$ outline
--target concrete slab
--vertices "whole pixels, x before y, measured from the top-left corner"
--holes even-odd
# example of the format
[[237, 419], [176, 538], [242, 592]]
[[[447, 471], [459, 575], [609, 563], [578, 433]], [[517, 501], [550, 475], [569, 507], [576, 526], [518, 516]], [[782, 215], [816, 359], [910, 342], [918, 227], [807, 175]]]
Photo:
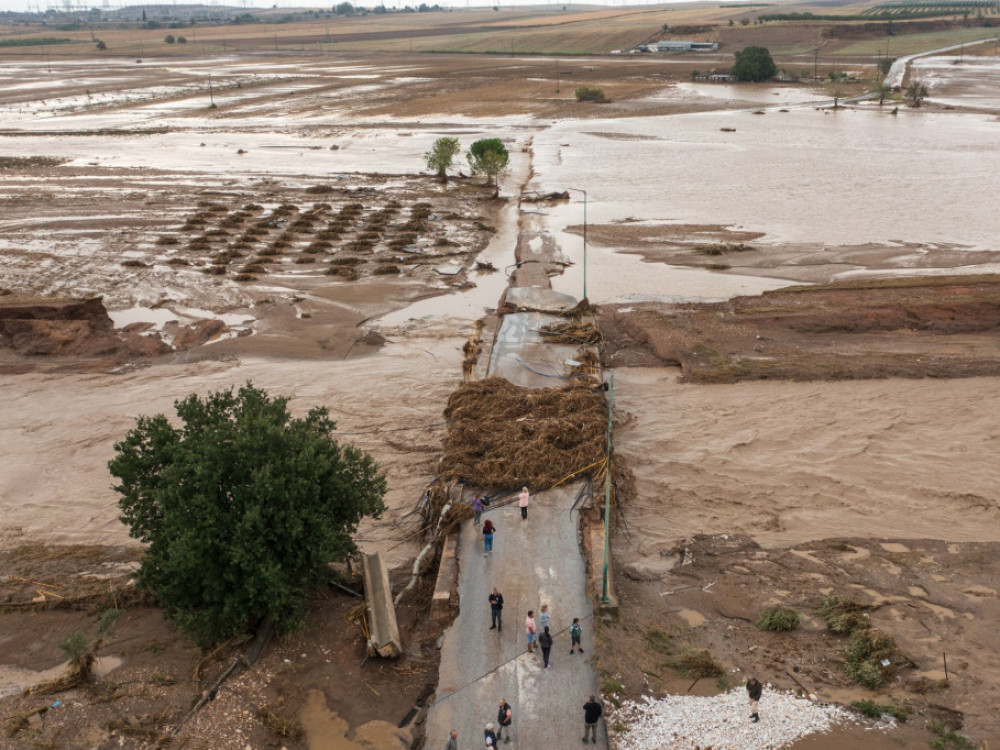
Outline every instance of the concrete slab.
[[[593, 609], [584, 584], [586, 573], [578, 542], [578, 513], [570, 511], [581, 486], [575, 485], [533, 495], [528, 521], [522, 521], [516, 503], [485, 512], [497, 527], [493, 554], [484, 558], [480, 529], [467, 522], [461, 528], [458, 553], [460, 562], [459, 591], [461, 610], [458, 620], [446, 631], [442, 646], [438, 688], [426, 722], [428, 748], [443, 747], [452, 728], [459, 730], [459, 748], [477, 750], [483, 746], [483, 730], [487, 722], [495, 722], [499, 700], [503, 697], [514, 709], [513, 740], [508, 747], [530, 749], [577, 747], [583, 734], [583, 705], [597, 690], [596, 678], [587, 660], [593, 652]], [[524, 622], [528, 609], [538, 611], [542, 602], [548, 603], [553, 616], [550, 625], [555, 641], [548, 670], [543, 669], [540, 654], [527, 655]], [[503, 631], [490, 630], [489, 595], [496, 586], [505, 597]], [[570, 655], [568, 628], [575, 616], [582, 622], [584, 654]], [[600, 723], [598, 747], [607, 748], [604, 725]]]
[[506, 303], [517, 308], [547, 312], [565, 312], [575, 307], [579, 303], [575, 297], [546, 288], [534, 287], [513, 287], [507, 290], [505, 299]]
[[370, 644], [381, 657], [400, 657], [403, 652], [386, 566], [379, 552], [362, 554], [362, 568], [365, 585], [365, 593], [368, 615], [368, 623], [370, 634]]
[[555, 344], [545, 341], [537, 331], [543, 326], [564, 321], [559, 317], [537, 312], [505, 314], [496, 337], [490, 359], [489, 374], [503, 377], [515, 385], [532, 388], [552, 387], [564, 384], [571, 375], [571, 366], [566, 364], [566, 360], [572, 360], [577, 354], [578, 346]]

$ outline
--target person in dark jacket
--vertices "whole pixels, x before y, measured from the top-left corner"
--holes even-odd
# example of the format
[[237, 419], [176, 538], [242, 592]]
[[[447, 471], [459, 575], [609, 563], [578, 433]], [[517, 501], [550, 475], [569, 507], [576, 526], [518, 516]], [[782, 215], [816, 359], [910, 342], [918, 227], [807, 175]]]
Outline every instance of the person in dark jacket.
[[499, 703], [499, 708], [497, 716], [498, 727], [497, 736], [497, 740], [504, 736], [504, 731], [506, 728], [506, 735], [504, 739], [508, 744], [511, 740], [512, 709], [503, 698]]
[[497, 736], [494, 730], [494, 724], [488, 723], [484, 731], [484, 740], [486, 748], [495, 748], [497, 744]]
[[543, 631], [540, 635], [538, 641], [542, 653], [543, 661], [543, 665], [545, 669], [549, 669], [549, 661], [551, 649], [553, 644], [553, 640], [549, 626], [545, 626]]
[[503, 596], [496, 587], [489, 597], [489, 601], [491, 609], [491, 625], [490, 629], [495, 629], [502, 632], [502, 620]]
[[583, 705], [583, 709], [585, 714], [585, 732], [582, 740], [584, 744], [588, 744], [588, 732], [592, 743], [597, 745], [596, 727], [598, 722], [601, 717], [603, 712], [601, 704], [597, 702], [595, 696], [591, 695], [588, 702]]
[[762, 684], [754, 677], [750, 677], [746, 684], [750, 705], [751, 713], [750, 717], [755, 723], [759, 721], [758, 704], [762, 694]]
[[458, 746], [457, 737], [458, 735], [457, 730], [453, 729], [449, 736], [448, 742], [446, 743], [445, 750], [458, 750]]

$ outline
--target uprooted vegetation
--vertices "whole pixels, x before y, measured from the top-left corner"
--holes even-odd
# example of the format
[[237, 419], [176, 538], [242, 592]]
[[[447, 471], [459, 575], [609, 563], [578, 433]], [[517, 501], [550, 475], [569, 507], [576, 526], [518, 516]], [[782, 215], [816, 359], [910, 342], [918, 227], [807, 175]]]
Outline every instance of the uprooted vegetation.
[[532, 389], [518, 387], [499, 377], [491, 377], [484, 380], [463, 384], [451, 396], [445, 411], [448, 427], [439, 474], [477, 486], [507, 488], [528, 485], [537, 490], [546, 489], [596, 468], [605, 457], [607, 408], [602, 389], [591, 382], [578, 382], [555, 388]]
[[851, 636], [845, 651], [844, 671], [849, 679], [870, 689], [876, 689], [884, 683], [887, 677], [902, 665], [907, 665], [912, 662], [901, 649], [892, 635], [885, 631], [872, 627], [866, 613], [867, 607], [842, 596], [827, 596], [817, 606], [817, 613], [827, 624], [834, 633]]

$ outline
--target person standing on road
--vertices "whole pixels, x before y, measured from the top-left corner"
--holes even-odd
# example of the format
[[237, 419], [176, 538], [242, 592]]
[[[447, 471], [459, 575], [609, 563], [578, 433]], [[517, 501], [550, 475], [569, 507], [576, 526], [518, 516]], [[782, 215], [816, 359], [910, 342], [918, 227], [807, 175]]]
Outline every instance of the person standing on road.
[[574, 618], [569, 630], [571, 639], [571, 649], [570, 653], [573, 654], [574, 650], [578, 648], [580, 653], [584, 651], [581, 646], [582, 628], [579, 623], [579, 618]]
[[525, 628], [528, 647], [527, 649], [529, 653], [533, 653], [533, 647], [536, 640], [536, 626], [534, 616], [534, 612], [529, 610], [525, 622]]
[[489, 597], [489, 601], [491, 610], [491, 625], [490, 629], [497, 629], [499, 633], [502, 629], [502, 620], [503, 596], [496, 587]]
[[493, 540], [496, 529], [491, 520], [488, 519], [484, 522], [482, 531], [484, 542], [484, 556], [486, 556], [492, 552], [493, 546]]
[[484, 739], [486, 748], [495, 748], [497, 744], [497, 735], [494, 731], [494, 723], [488, 723], [485, 728], [484, 733]]
[[542, 652], [543, 662], [544, 669], [549, 669], [549, 661], [550, 653], [553, 643], [553, 639], [550, 633], [549, 627], [545, 626], [538, 640]]
[[597, 741], [596, 730], [597, 724], [603, 713], [601, 704], [597, 702], [594, 695], [590, 695], [589, 701], [583, 705], [585, 724], [585, 732], [582, 740], [584, 744], [588, 744], [588, 734], [589, 732], [591, 742], [596, 745]]
[[503, 699], [499, 702], [499, 707], [497, 719], [499, 726], [496, 737], [498, 741], [504, 734], [506, 728], [506, 735], [503, 740], [508, 744], [511, 740], [512, 710], [508, 703]]
[[457, 730], [453, 729], [450, 734], [449, 739], [445, 746], [445, 750], [458, 750], [457, 736], [458, 736]]
[[474, 511], [474, 526], [478, 526], [480, 523], [482, 514], [484, 509], [483, 500], [478, 492], [473, 498], [472, 503], [472, 507]]
[[549, 610], [548, 604], [542, 603], [540, 610], [538, 620], [540, 630], [544, 630], [550, 623], [551, 614]]
[[530, 494], [527, 486], [523, 486], [519, 496], [519, 504], [522, 520], [526, 520], [527, 518], [528, 507], [530, 498]]
[[758, 704], [762, 694], [762, 684], [754, 677], [750, 677], [746, 684], [749, 700], [751, 712], [750, 717], [755, 723], [759, 721]]

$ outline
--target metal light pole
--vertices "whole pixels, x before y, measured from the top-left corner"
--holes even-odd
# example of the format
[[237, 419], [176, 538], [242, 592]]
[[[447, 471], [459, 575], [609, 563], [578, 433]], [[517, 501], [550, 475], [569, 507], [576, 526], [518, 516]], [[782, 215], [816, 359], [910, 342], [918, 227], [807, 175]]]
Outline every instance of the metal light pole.
[[584, 221], [583, 228], [583, 299], [587, 299], [587, 192], [581, 189], [569, 187], [567, 190], [579, 192], [583, 194], [584, 206], [584, 212], [583, 217]]
[[607, 441], [607, 458], [605, 488], [604, 537], [604, 553], [602, 595], [602, 602], [606, 604], [609, 602], [608, 587], [609, 535], [610, 505], [611, 475], [612, 470], [611, 461], [613, 408], [614, 394], [614, 371], [612, 368], [610, 376], [608, 416]]

